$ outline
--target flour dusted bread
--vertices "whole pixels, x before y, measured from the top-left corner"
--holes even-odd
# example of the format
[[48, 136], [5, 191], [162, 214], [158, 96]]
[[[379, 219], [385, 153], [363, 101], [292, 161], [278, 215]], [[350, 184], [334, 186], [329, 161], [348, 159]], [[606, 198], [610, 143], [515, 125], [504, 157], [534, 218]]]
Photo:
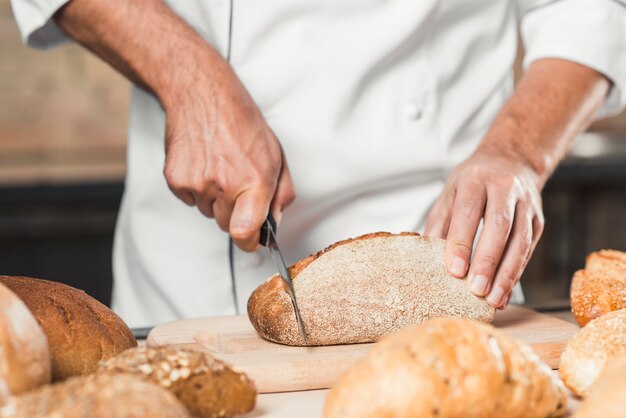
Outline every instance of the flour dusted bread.
[[626, 353], [609, 360], [595, 382], [591, 387], [588, 395], [573, 418], [624, 418], [626, 411], [625, 405], [626, 395]]
[[0, 406], [6, 401], [9, 396], [19, 394], [49, 382], [51, 378], [51, 363], [48, 342], [45, 335], [28, 309], [20, 299], [6, 287], [0, 284]]
[[626, 354], [626, 308], [608, 313], [590, 322], [571, 339], [562, 354], [559, 370], [563, 382], [576, 394], [580, 396], [585, 396], [594, 382], [609, 360], [620, 354]]
[[602, 250], [591, 254], [587, 257], [585, 269], [576, 272], [572, 280], [570, 296], [572, 312], [578, 323], [583, 326], [593, 319], [615, 310], [626, 308], [626, 253], [614, 250]]
[[243, 414], [254, 409], [256, 398], [256, 389], [251, 380], [244, 374], [236, 371], [206, 352], [187, 348], [180, 348], [171, 346], [161, 347], [140, 347], [128, 350], [119, 355], [100, 363], [96, 373], [105, 374], [130, 374], [154, 383], [168, 390], [178, 398], [194, 418], [216, 418]]
[[[493, 319], [494, 311], [484, 300], [471, 294], [466, 280], [456, 279], [447, 273], [444, 263], [444, 240], [420, 236], [415, 233], [392, 234], [381, 232], [342, 241], [295, 264], [290, 270], [309, 345], [328, 345], [378, 341], [382, 336], [412, 324], [417, 324], [428, 319], [444, 316], [462, 317], [488, 322]], [[248, 315], [257, 332], [265, 339], [289, 345], [304, 345], [298, 330], [293, 308], [280, 277], [276, 275], [266, 281], [253, 292], [248, 302]]]
[[326, 400], [324, 411], [325, 418], [377, 418], [381, 417], [412, 418], [533, 418], [559, 417], [565, 413], [567, 398], [563, 385], [529, 347], [489, 325], [474, 321], [455, 318], [439, 318], [397, 332], [377, 343], [369, 354], [343, 375], [331, 390]]
[[138, 344], [126, 324], [112, 311], [102, 304], [82, 291], [60, 283], [23, 277], [0, 276], [0, 283], [6, 286], [19, 296], [37, 320], [48, 338], [52, 359], [52, 377], [54, 381], [60, 381], [70, 376], [88, 373], [94, 370], [99, 360], [108, 358]]
[[173, 395], [159, 386], [128, 375], [104, 375], [98, 376], [89, 375], [70, 378], [63, 382], [43, 387], [18, 397], [12, 398], [4, 407], [0, 407], [0, 418], [159, 418], [190, 418], [189, 414]]

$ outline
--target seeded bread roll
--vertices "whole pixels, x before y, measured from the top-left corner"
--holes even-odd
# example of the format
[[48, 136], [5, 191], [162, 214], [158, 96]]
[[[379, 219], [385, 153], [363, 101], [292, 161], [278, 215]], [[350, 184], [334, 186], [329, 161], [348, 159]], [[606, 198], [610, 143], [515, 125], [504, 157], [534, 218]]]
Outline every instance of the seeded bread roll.
[[570, 297], [572, 312], [578, 323], [583, 326], [593, 319], [615, 310], [626, 308], [626, 253], [613, 250], [602, 250], [591, 254], [587, 257], [585, 269], [577, 271], [573, 276], [570, 292]]
[[[468, 318], [488, 322], [493, 319], [494, 311], [484, 300], [473, 295], [470, 291], [466, 280], [457, 279], [449, 275], [444, 264], [444, 240], [424, 237], [416, 233], [394, 234], [379, 232], [339, 242], [299, 262], [289, 268], [309, 345], [327, 345], [372, 342], [393, 331], [433, 318], [445, 316]], [[248, 315], [257, 332], [267, 340], [289, 345], [304, 345], [298, 329], [293, 308], [280, 277], [275, 275], [259, 286], [252, 294], [248, 302]]]
[[609, 360], [595, 382], [591, 387], [588, 395], [574, 416], [574, 418], [622, 418], [625, 416], [626, 382], [626, 353]]
[[439, 318], [399, 331], [376, 344], [369, 354], [343, 375], [331, 390], [326, 400], [324, 411], [325, 418], [378, 418], [382, 417], [441, 418], [540, 418], [564, 416], [567, 399], [563, 385], [529, 347], [489, 325], [457, 318]]
[[621, 309], [607, 314], [591, 321], [570, 340], [562, 354], [559, 369], [562, 380], [574, 393], [580, 396], [585, 396], [601, 371], [605, 366], [608, 360], [618, 355], [626, 352], [626, 309]]
[[186, 407], [194, 418], [213, 418], [238, 415], [254, 410], [256, 395], [256, 388], [246, 375], [235, 371], [225, 364], [208, 353], [186, 348], [177, 348], [169, 345], [161, 347], [141, 347], [128, 350], [117, 356], [100, 363], [97, 372], [107, 374], [132, 374], [157, 384], [173, 393]]
[[111, 310], [82, 291], [60, 283], [23, 277], [0, 276], [0, 282], [12, 290], [27, 306], [47, 336], [52, 357], [52, 377], [54, 381], [59, 381], [71, 376], [89, 373], [94, 370], [99, 360], [108, 358], [138, 344], [126, 324]]
[[33, 389], [38, 386], [49, 383], [51, 379], [51, 363], [48, 342], [45, 335], [28, 309], [20, 299], [4, 285], [0, 284], [0, 406], [11, 396]]
[[107, 375], [99, 376], [88, 375], [68, 379], [64, 382], [52, 385], [48, 385], [18, 397], [12, 398], [6, 406], [0, 408], [0, 418], [158, 418], [190, 418], [189, 414], [181, 404], [172, 394], [156, 385], [146, 382], [139, 378], [127, 375]]

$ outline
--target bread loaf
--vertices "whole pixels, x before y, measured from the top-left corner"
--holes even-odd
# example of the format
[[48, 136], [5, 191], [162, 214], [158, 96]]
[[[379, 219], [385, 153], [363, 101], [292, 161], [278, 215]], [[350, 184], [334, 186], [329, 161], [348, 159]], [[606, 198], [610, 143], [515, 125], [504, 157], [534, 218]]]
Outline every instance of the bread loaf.
[[565, 389], [559, 380], [529, 347], [489, 325], [457, 318], [439, 318], [399, 331], [376, 344], [369, 354], [345, 373], [330, 391], [325, 403], [324, 414], [325, 418], [377, 418], [381, 417], [442, 418], [535, 418], [558, 417], [565, 413], [567, 399]]
[[[444, 240], [420, 236], [415, 233], [392, 234], [381, 232], [339, 242], [299, 262], [289, 268], [304, 325], [308, 345], [327, 345], [369, 342], [376, 341], [386, 334], [428, 319], [444, 316], [469, 318], [487, 322], [492, 320], [495, 311], [484, 300], [471, 294], [466, 280], [457, 279], [449, 275], [444, 264]], [[280, 277], [275, 275], [259, 286], [252, 294], [248, 302], [248, 315], [257, 332], [265, 339], [288, 345], [304, 345], [298, 329], [293, 308]]]
[[10, 395], [15, 395], [32, 389], [40, 385], [51, 382], [51, 363], [48, 342], [45, 335], [28, 309], [20, 299], [6, 287], [0, 284], [0, 406], [4, 403]]
[[238, 373], [206, 352], [170, 346], [162, 347], [141, 347], [128, 350], [121, 354], [100, 363], [97, 372], [107, 374], [131, 374], [157, 384], [173, 393], [186, 407], [194, 418], [215, 418], [243, 414], [255, 408], [256, 390], [253, 383], [242, 373]]
[[88, 373], [94, 370], [99, 360], [108, 358], [138, 344], [126, 324], [112, 311], [102, 304], [82, 291], [60, 283], [23, 277], [0, 276], [0, 283], [5, 285], [21, 298], [37, 320], [48, 338], [52, 359], [52, 377], [54, 381], [60, 381], [70, 376]]
[[572, 312], [578, 323], [583, 326], [593, 319], [615, 310], [626, 308], [626, 253], [613, 250], [604, 250], [592, 253], [587, 257], [585, 269], [577, 271], [573, 278], [570, 291], [570, 297]]
[[107, 375], [97, 376], [90, 375], [70, 378], [64, 382], [52, 385], [48, 385], [18, 397], [12, 398], [6, 406], [0, 408], [0, 418], [159, 418], [190, 418], [189, 414], [176, 398], [166, 390], [158, 386], [129, 375]]
[[595, 382], [591, 387], [588, 395], [574, 416], [574, 418], [623, 418], [626, 414], [626, 408], [625, 404], [626, 394], [626, 353], [609, 360]]
[[574, 393], [580, 396], [585, 396], [608, 360], [622, 353], [626, 353], [626, 309], [621, 309], [607, 314], [591, 321], [570, 340], [562, 354], [559, 369], [562, 380]]

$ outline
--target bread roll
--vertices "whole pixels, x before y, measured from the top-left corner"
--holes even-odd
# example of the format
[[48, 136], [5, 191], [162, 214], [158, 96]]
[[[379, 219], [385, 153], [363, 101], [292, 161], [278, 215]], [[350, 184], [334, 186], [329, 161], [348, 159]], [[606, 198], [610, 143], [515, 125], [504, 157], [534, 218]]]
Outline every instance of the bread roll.
[[[444, 264], [444, 240], [420, 236], [415, 233], [392, 234], [379, 232], [339, 242], [293, 265], [290, 270], [309, 345], [325, 345], [372, 342], [391, 332], [428, 319], [444, 316], [468, 318], [489, 322], [493, 319], [494, 311], [484, 300], [473, 295], [470, 291], [466, 280], [457, 279], [449, 275]], [[248, 302], [248, 315], [257, 332], [265, 339], [288, 345], [304, 345], [298, 329], [293, 308], [280, 277], [275, 275], [259, 286], [252, 294]]]
[[590, 322], [573, 337], [567, 345], [562, 354], [559, 369], [562, 380], [574, 393], [580, 396], [585, 396], [608, 360], [622, 353], [626, 353], [626, 309], [611, 312]]
[[194, 418], [213, 418], [243, 414], [254, 409], [256, 397], [256, 389], [246, 375], [235, 371], [206, 352], [170, 346], [161, 347], [141, 347], [128, 350], [121, 354], [100, 363], [96, 372], [110, 374], [132, 374], [157, 384], [173, 393], [186, 407]]
[[94, 370], [99, 360], [108, 358], [138, 344], [126, 324], [112, 311], [102, 304], [82, 291], [60, 283], [23, 277], [0, 276], [0, 282], [8, 287], [21, 298], [37, 320], [48, 338], [52, 359], [52, 377], [54, 381], [60, 381], [70, 376], [88, 373]]
[[158, 418], [190, 418], [189, 414], [176, 398], [166, 390], [158, 386], [129, 375], [107, 375], [97, 376], [89, 375], [71, 378], [61, 383], [46, 386], [18, 397], [12, 398], [6, 406], [0, 408], [0, 418]]
[[570, 291], [570, 297], [572, 312], [578, 323], [583, 326], [593, 319], [615, 310], [626, 308], [626, 253], [613, 250], [604, 250], [592, 253], [587, 257], [585, 269], [577, 271], [573, 278]]
[[626, 414], [626, 408], [625, 404], [626, 394], [626, 353], [609, 360], [595, 382], [591, 387], [588, 395], [574, 416], [574, 418], [623, 418]]
[[0, 284], [0, 406], [4, 403], [9, 396], [22, 393], [43, 384], [51, 382], [51, 363], [48, 342], [45, 335], [28, 309], [20, 299], [6, 287]]
[[374, 346], [371, 352], [343, 375], [331, 390], [325, 403], [324, 414], [325, 418], [377, 418], [381, 417], [414, 418], [541, 418], [562, 416], [565, 412], [567, 399], [564, 387], [552, 372], [529, 347], [489, 325], [457, 318], [439, 318], [401, 331], [386, 338]]

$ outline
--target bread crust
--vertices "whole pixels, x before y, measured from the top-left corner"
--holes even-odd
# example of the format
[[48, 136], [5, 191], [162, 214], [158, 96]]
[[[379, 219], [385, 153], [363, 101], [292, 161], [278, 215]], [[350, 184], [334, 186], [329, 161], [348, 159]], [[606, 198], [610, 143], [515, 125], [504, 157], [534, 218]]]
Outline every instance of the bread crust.
[[0, 283], [0, 406], [12, 395], [16, 395], [50, 382], [51, 378], [51, 364], [50, 353], [47, 338], [35, 319], [21, 300], [5, 286]]
[[106, 374], [130, 374], [159, 385], [175, 395], [195, 418], [217, 418], [243, 414], [254, 410], [256, 399], [256, 389], [253, 382], [244, 374], [236, 371], [207, 352], [186, 348], [180, 348], [173, 346], [164, 346], [160, 347], [140, 347], [128, 350], [99, 364], [97, 373]]
[[[423, 320], [439, 316], [459, 316], [490, 322], [495, 312], [485, 301], [471, 294], [465, 280], [457, 279], [449, 275], [443, 261], [445, 241], [409, 232], [398, 234], [378, 232], [339, 242], [294, 264], [289, 269], [307, 335], [307, 345], [333, 345], [376, 341], [386, 334], [407, 325], [419, 323]], [[281, 278], [277, 273], [259, 286], [252, 294], [248, 302], [248, 315], [257, 332], [265, 339], [288, 345], [304, 345], [298, 330], [294, 311]]]
[[567, 387], [580, 396], [585, 396], [601, 371], [609, 360], [621, 354], [626, 354], [626, 308], [608, 313], [591, 321], [574, 336], [567, 345], [562, 354], [559, 369], [560, 376]]
[[36, 319], [48, 338], [52, 359], [52, 381], [59, 381], [71, 376], [89, 373], [94, 370], [99, 360], [106, 359], [138, 344], [127, 325], [111, 310], [82, 291], [63, 284], [44, 280], [15, 276], [0, 276], [0, 282], [9, 288], [21, 298]]
[[358, 362], [341, 377], [331, 390], [326, 400], [324, 411], [325, 418], [376, 418], [380, 417], [445, 418], [541, 418], [561, 416], [565, 414], [567, 398], [563, 385], [529, 347], [489, 325], [470, 320], [455, 318], [439, 318], [397, 332], [377, 343], [367, 356]]
[[622, 418], [625, 412], [624, 401], [626, 398], [626, 353], [619, 356], [608, 361], [596, 381], [591, 387], [588, 395], [572, 418]]

